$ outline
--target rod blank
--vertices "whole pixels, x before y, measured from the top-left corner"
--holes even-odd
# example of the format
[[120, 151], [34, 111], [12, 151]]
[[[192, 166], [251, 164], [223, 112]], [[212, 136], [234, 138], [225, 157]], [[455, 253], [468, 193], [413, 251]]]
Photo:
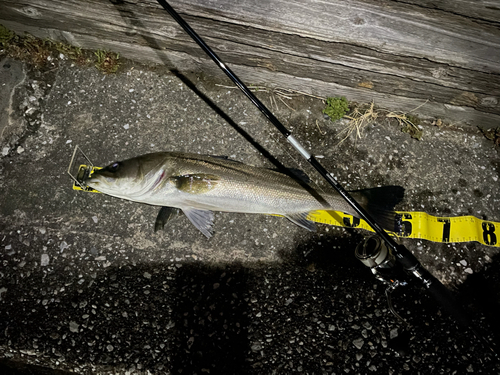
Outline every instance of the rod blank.
[[286, 138], [289, 142], [328, 182], [353, 208], [362, 219], [366, 221], [391, 249], [398, 262], [406, 272], [417, 278], [439, 304], [461, 324], [470, 328], [477, 337], [486, 343], [487, 347], [497, 356], [496, 351], [488, 344], [483, 336], [478, 334], [472, 325], [470, 319], [448, 289], [428, 271], [424, 268], [413, 254], [403, 245], [397, 243], [355, 200], [335, 179], [321, 164], [321, 163], [302, 146], [291, 133], [227, 66], [203, 40], [171, 6], [164, 0], [156, 0], [192, 38], [219, 67], [264, 115]]

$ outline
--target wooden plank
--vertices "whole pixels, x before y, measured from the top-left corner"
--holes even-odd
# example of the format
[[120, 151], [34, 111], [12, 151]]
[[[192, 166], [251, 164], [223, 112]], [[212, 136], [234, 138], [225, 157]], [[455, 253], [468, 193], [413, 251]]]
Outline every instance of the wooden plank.
[[233, 22], [249, 26], [326, 41], [347, 43], [371, 48], [393, 54], [420, 57], [452, 65], [491, 72], [500, 73], [500, 28], [489, 25], [479, 24], [474, 20], [464, 16], [395, 1], [373, 1], [287, 0], [279, 0], [263, 2], [259, 0], [249, 0], [234, 2], [230, 0], [183, 0], [181, 8], [185, 8], [190, 14]]
[[[217, 19], [227, 22], [282, 33], [293, 34], [319, 40], [364, 46], [393, 54], [427, 58], [456, 66], [493, 72], [500, 72], [500, 28], [479, 24], [465, 17], [392, 1], [380, 1], [376, 4], [360, 1], [289, 0], [285, 1], [277, 0], [262, 2], [258, 0], [248, 0], [237, 2], [226, 0], [184, 0], [175, 5], [180, 10], [184, 10], [195, 16]], [[116, 16], [117, 12], [111, 3], [94, 0], [81, 1], [71, 0], [34, 0], [29, 7], [21, 5], [14, 0], [0, 0], [8, 7], [33, 19], [40, 19], [45, 11], [61, 16], [66, 13], [89, 19], [102, 19], [99, 12]], [[155, 2], [140, 0], [133, 0], [117, 6], [115, 8], [146, 21], [163, 22], [167, 16]]]
[[[459, 106], [420, 99], [391, 94], [387, 94], [356, 87], [352, 87], [289, 75], [276, 71], [271, 74], [265, 69], [252, 66], [233, 64], [232, 68], [240, 77], [244, 77], [247, 83], [263, 84], [269, 87], [284, 87], [322, 96], [345, 96], [351, 100], [356, 100], [360, 102], [369, 102], [373, 101], [384, 108], [406, 112], [414, 110], [418, 107], [413, 113], [426, 117], [432, 116], [464, 124], [468, 123], [474, 125], [488, 127], [496, 127], [500, 122], [500, 116], [480, 111], [468, 106]], [[101, 46], [118, 49], [125, 55], [130, 54], [137, 57], [142, 56], [148, 56], [152, 62], [162, 64], [172, 68], [184, 67], [185, 71], [198, 71], [202, 70], [208, 75], [225, 79], [221, 72], [207, 57], [194, 57], [186, 53], [178, 52], [171, 52], [163, 54], [149, 55], [150, 47], [122, 43], [86, 35], [82, 35], [79, 39], [85, 45], [96, 45], [97, 43]]]
[[402, 2], [426, 8], [439, 10], [467, 17], [468, 18], [473, 19], [479, 22], [491, 22], [496, 24], [500, 23], [500, 2], [497, 0], [478, 0], [474, 1], [466, 0], [442, 0], [438, 1], [432, 0], [399, 0]]
[[[175, 8], [191, 13], [186, 18], [214, 49], [248, 83], [264, 83], [325, 95], [346, 95], [350, 100], [373, 101], [391, 108], [409, 111], [429, 99], [429, 103], [421, 109], [421, 114], [440, 116], [447, 114], [449, 118], [467, 120], [472, 123], [493, 126], [498, 123], [500, 111], [500, 74], [494, 72], [499, 69], [500, 61], [484, 63], [486, 56], [476, 56], [475, 62], [466, 57], [459, 61], [441, 62], [431, 56], [432, 48], [420, 40], [421, 50], [419, 56], [408, 50], [399, 50], [394, 46], [366, 46], [366, 41], [354, 42], [341, 28], [323, 35], [311, 25], [303, 23], [294, 29], [290, 25], [291, 13], [277, 19], [269, 26], [271, 15], [264, 21], [262, 9], [252, 13], [249, 9], [257, 3], [253, 0], [248, 0], [237, 3], [243, 14], [238, 14], [234, 4], [225, 0], [202, 2], [191, 0], [185, 0]], [[87, 48], [108, 48], [132, 59], [152, 61], [172, 67], [205, 72], [218, 76], [222, 75], [174, 21], [152, 1], [137, 0], [117, 5], [95, 0], [79, 1], [33, 0], [28, 7], [13, 0], [0, 0], [2, 5], [1, 23], [17, 31], [28, 31], [36, 35], [62, 40]], [[483, 55], [490, 51], [489, 59], [495, 56], [488, 43], [497, 43], [489, 41], [480, 45]], [[455, 29], [467, 22], [462, 16], [452, 15]], [[389, 8], [388, 13], [401, 12], [401, 3]], [[373, 4], [359, 1], [347, 3], [367, 6], [373, 8]], [[325, 4], [321, 1], [309, 1], [312, 8]], [[498, 28], [487, 26], [491, 35], [498, 33]], [[379, 14], [384, 7], [395, 2], [383, 2], [379, 9]], [[478, 25], [472, 34], [484, 29], [485, 25]], [[393, 36], [400, 27], [395, 26], [389, 34]], [[465, 32], [449, 36], [460, 39]], [[459, 52], [456, 46], [447, 46], [449, 50]], [[271, 1], [279, 9], [280, 1]], [[347, 38], [351, 42], [340, 42]]]

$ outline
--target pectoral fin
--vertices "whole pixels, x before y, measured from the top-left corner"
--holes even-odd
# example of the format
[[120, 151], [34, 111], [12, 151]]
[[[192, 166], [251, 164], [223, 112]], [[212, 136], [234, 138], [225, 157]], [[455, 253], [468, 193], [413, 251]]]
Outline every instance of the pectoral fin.
[[174, 219], [179, 215], [180, 211], [180, 209], [172, 207], [165, 206], [160, 209], [160, 210], [156, 218], [154, 230], [155, 232], [163, 230], [165, 224]]
[[183, 209], [184, 213], [195, 227], [199, 230], [209, 239], [212, 235], [212, 230], [214, 219], [214, 215], [212, 211], [195, 209], [193, 207], [188, 209]]
[[171, 177], [175, 182], [177, 189], [183, 192], [193, 194], [202, 194], [207, 192], [214, 188], [217, 185], [219, 178], [218, 176], [209, 174], [189, 174], [187, 175]]
[[293, 223], [310, 231], [316, 231], [316, 228], [315, 223], [307, 219], [308, 214], [306, 211], [305, 213], [289, 214], [284, 216], [288, 219], [293, 222]]

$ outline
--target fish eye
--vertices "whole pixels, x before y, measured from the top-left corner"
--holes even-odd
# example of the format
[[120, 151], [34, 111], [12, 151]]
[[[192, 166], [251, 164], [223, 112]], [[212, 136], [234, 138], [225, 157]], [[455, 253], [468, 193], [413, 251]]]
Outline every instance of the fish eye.
[[120, 164], [119, 162], [115, 162], [108, 166], [108, 171], [113, 173], [117, 171], [119, 168]]

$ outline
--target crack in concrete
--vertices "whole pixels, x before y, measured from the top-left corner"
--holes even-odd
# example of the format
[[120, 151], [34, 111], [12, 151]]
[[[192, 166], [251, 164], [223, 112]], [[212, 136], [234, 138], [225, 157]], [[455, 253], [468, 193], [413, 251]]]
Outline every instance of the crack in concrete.
[[[1, 74], [0, 83], [3, 87], [7, 86], [7, 90], [4, 89], [0, 95], [0, 139], [3, 143], [5, 133], [7, 129], [11, 129], [16, 126], [12, 119], [12, 114], [16, 113], [13, 108], [14, 96], [17, 89], [20, 86], [26, 81], [27, 74], [23, 64], [9, 58], [5, 58], [0, 64], [4, 70], [9, 70], [9, 74]], [[19, 78], [19, 73], [23, 74], [20, 80]], [[2, 155], [6, 154], [2, 149]], [[7, 94], [9, 91], [8, 98], [6, 98]], [[10, 70], [13, 65], [14, 69]]]

